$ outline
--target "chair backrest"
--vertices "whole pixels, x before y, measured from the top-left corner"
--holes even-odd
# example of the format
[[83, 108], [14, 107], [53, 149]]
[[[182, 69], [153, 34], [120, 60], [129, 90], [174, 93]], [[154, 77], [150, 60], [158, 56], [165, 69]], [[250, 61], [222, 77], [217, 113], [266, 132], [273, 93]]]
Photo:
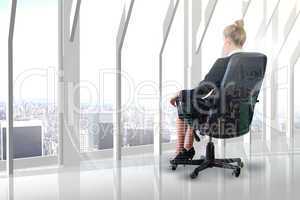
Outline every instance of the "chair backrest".
[[249, 131], [253, 116], [254, 112], [255, 103], [257, 102], [258, 97], [262, 84], [266, 70], [267, 58], [264, 54], [259, 53], [241, 52], [232, 55], [228, 64], [227, 69], [222, 81], [220, 89], [220, 112], [225, 118], [225, 129], [224, 133], [216, 135], [215, 133], [213, 137], [224, 138], [228, 138], [237, 137], [245, 134]]

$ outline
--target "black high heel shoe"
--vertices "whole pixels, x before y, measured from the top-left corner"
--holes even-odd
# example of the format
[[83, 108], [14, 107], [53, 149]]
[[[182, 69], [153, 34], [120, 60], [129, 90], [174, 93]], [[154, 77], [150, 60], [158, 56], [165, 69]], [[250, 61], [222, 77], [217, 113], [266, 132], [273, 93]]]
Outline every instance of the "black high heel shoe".
[[180, 164], [180, 161], [191, 160], [192, 160], [195, 154], [195, 150], [193, 146], [191, 149], [187, 150], [184, 148], [182, 152], [178, 153], [174, 159], [170, 160], [170, 162], [171, 166], [170, 166], [172, 170], [176, 170], [178, 165], [179, 162]]
[[181, 160], [192, 160], [195, 154], [195, 150], [193, 146], [191, 149], [187, 150], [184, 147], [183, 151], [177, 154], [174, 159], [173, 159], [169, 162], [172, 164], [176, 163], [176, 161]]
[[192, 148], [188, 150], [184, 149], [185, 151], [182, 153], [186, 155], [185, 156], [188, 160], [192, 160], [195, 154], [195, 150], [193, 146]]

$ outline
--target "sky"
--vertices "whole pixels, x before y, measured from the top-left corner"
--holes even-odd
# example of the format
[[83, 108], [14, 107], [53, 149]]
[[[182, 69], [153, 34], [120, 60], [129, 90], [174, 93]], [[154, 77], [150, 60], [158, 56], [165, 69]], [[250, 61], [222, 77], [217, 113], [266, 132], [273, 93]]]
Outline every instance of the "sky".
[[0, 10], [5, 9], [7, 6], [8, 8], [9, 1], [7, 0], [1, 0], [0, 3]]
[[[23, 0], [19, 2], [17, 9], [15, 29], [14, 40], [14, 64], [15, 94], [15, 99], [42, 99], [46, 97], [45, 90], [47, 83], [42, 71], [45, 71], [44, 74], [48, 71], [48, 68], [57, 68], [57, 9], [54, 4], [47, 0], [45, 6], [40, 3], [36, 0]], [[7, 44], [9, 24], [9, 7], [5, 7], [5, 9], [1, 9], [0, 16], [2, 20], [0, 22], [3, 31], [0, 32], [0, 38], [1, 44]], [[7, 66], [7, 45], [1, 45], [0, 49], [1, 59], [1, 66]], [[6, 82], [7, 76], [4, 76], [7, 72], [7, 67], [1, 67], [0, 72], [3, 76], [0, 87], [1, 91], [6, 91], [7, 84]], [[6, 98], [6, 92], [1, 92], [0, 97], [2, 99]], [[40, 71], [37, 75], [36, 71]]]
[[[44, 1], [36, 0], [18, 0], [14, 42], [14, 50], [15, 99], [45, 99], [49, 94], [54, 96], [55, 90], [53, 85], [49, 90], [49, 82], [54, 83], [51, 76], [49, 80], [48, 74], [54, 73], [58, 66], [57, 61], [58, 52], [57, 45], [57, 1], [49, 0]], [[113, 77], [108, 76], [105, 80], [105, 84], [99, 78], [101, 70], [111, 69], [115, 68], [115, 59], [116, 35], [120, 19], [121, 11], [123, 7], [122, 1], [117, 0], [109, 1], [90, 0], [82, 2], [80, 23], [81, 55], [81, 78], [83, 85], [81, 98], [82, 102], [89, 101], [90, 95], [95, 96], [99, 95], [107, 101], [113, 101], [115, 93], [113, 86], [114, 82]], [[150, 83], [157, 81], [158, 65], [158, 55], [162, 40], [162, 24], [169, 1], [154, 1], [140, 0], [135, 3], [124, 46], [123, 55], [123, 69], [129, 76], [132, 86], [130, 94], [136, 97], [135, 90], [142, 84], [146, 82]], [[170, 44], [167, 45], [165, 62], [166, 68], [170, 68], [169, 72], [164, 74], [165, 81], [177, 81], [182, 87], [183, 81], [182, 75], [183, 65], [183, 51], [181, 50], [183, 46], [183, 16], [182, 14], [175, 18], [173, 32], [170, 37]], [[0, 20], [0, 25], [4, 27], [0, 33], [0, 41], [3, 44], [7, 43], [9, 9], [8, 1], [1, 0]], [[7, 66], [7, 45], [1, 45], [0, 49], [1, 61], [1, 66]], [[123, 94], [125, 98], [124, 103], [126, 103], [130, 84], [124, 80], [124, 90]], [[6, 83], [4, 75], [0, 87], [1, 91], [6, 91]], [[0, 67], [0, 74], [7, 74], [7, 67]], [[6, 92], [1, 92], [0, 99], [6, 99]], [[178, 88], [173, 88], [167, 93], [175, 93]]]

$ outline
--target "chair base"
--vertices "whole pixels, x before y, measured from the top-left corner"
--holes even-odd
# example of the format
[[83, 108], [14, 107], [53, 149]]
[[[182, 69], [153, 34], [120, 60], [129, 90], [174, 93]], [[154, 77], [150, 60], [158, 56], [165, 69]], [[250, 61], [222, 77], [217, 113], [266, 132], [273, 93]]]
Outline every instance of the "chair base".
[[[207, 145], [206, 150], [206, 156], [202, 156], [200, 159], [190, 160], [174, 160], [170, 162], [172, 170], [176, 170], [177, 166], [180, 165], [194, 165], [199, 166], [191, 173], [190, 177], [193, 179], [197, 177], [199, 173], [200, 172], [208, 168], [212, 168], [215, 167], [220, 168], [229, 169], [233, 170], [233, 174], [235, 177], [239, 177], [241, 170], [242, 169], [244, 164], [240, 158], [219, 159], [215, 159], [215, 155], [214, 146], [213, 142], [210, 141]], [[237, 163], [237, 165], [234, 165], [230, 163]]]

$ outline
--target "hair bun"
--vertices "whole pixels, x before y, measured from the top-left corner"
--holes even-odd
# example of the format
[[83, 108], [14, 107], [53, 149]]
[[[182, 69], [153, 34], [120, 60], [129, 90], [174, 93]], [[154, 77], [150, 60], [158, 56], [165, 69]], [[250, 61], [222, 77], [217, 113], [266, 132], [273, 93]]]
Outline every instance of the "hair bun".
[[243, 19], [235, 21], [235, 23], [234, 24], [238, 27], [243, 28], [244, 26], [244, 20]]

